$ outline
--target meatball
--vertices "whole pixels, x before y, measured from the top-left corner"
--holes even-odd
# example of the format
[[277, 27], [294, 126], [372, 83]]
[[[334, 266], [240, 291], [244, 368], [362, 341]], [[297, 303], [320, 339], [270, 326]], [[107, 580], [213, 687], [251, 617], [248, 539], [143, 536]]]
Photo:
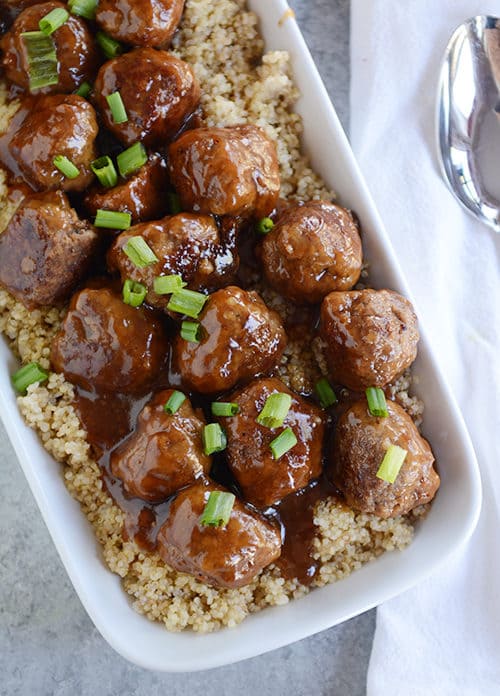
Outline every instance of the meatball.
[[[27, 183], [37, 190], [49, 190], [80, 191], [86, 188], [92, 180], [93, 176], [89, 165], [96, 156], [94, 143], [98, 130], [95, 112], [92, 106], [84, 99], [76, 95], [48, 95], [39, 98], [13, 137], [9, 147], [11, 153]], [[55, 167], [53, 160], [58, 155], [66, 156], [81, 172], [75, 179], [68, 178]]]
[[165, 500], [181, 488], [191, 483], [198, 477], [209, 472], [212, 459], [203, 453], [202, 434], [205, 423], [202, 415], [198, 415], [187, 398], [174, 415], [168, 415], [164, 408], [174, 390], [167, 390], [157, 393], [139, 414], [135, 432], [112, 453], [110, 461], [112, 473], [123, 481], [125, 491], [130, 495], [155, 503]]
[[362, 265], [362, 249], [357, 225], [349, 211], [326, 201], [312, 201], [307, 203], [294, 205], [281, 214], [271, 232], [265, 236], [262, 246], [262, 263], [265, 276], [269, 284], [285, 297], [299, 303], [318, 303], [332, 290], [347, 290], [353, 287], [359, 279]]
[[[164, 295], [157, 295], [153, 290], [154, 277], [174, 274], [182, 276], [189, 289], [196, 290], [218, 288], [231, 280], [238, 266], [239, 261], [236, 248], [236, 230], [231, 220], [227, 219], [219, 223], [211, 216], [204, 216], [187, 213], [181, 213], [159, 221], [136, 225], [118, 236], [108, 254], [108, 262], [111, 269], [119, 271], [124, 282], [127, 278], [143, 283], [148, 289], [147, 303], [160, 309], [165, 309], [169, 298]], [[122, 250], [131, 238], [140, 235], [160, 260], [144, 268], [138, 268]]]
[[[365, 399], [354, 403], [340, 418], [336, 430], [328, 473], [338, 488], [342, 491], [349, 506], [362, 512], [371, 513], [383, 518], [393, 517], [407, 513], [417, 506], [430, 502], [435, 495], [441, 480], [433, 467], [434, 457], [428, 442], [422, 438], [410, 417], [398, 404], [392, 401], [387, 401], [388, 417], [382, 418], [371, 416]], [[408, 452], [396, 479], [392, 484], [375, 476], [390, 445], [397, 445]]]
[[179, 195], [184, 208], [204, 213], [262, 218], [270, 213], [278, 202], [280, 187], [279, 167], [275, 145], [260, 129], [252, 124], [221, 128], [199, 128], [188, 131], [169, 146], [169, 160], [171, 180]]
[[207, 526], [202, 525], [199, 520], [211, 492], [222, 489], [214, 485], [198, 483], [180, 492], [172, 503], [167, 520], [159, 530], [158, 539], [158, 551], [162, 559], [177, 571], [190, 573], [203, 582], [219, 587], [236, 588], [247, 584], [265, 567], [277, 559], [281, 552], [281, 539], [279, 529], [236, 499], [227, 525], [219, 527]]
[[158, 47], [162, 48], [168, 46], [179, 24], [184, 8], [184, 0], [100, 0], [96, 9], [96, 22], [105, 32], [115, 39], [132, 45]]
[[[220, 418], [219, 420], [227, 435], [227, 462], [246, 500], [256, 506], [265, 508], [278, 502], [287, 495], [304, 487], [321, 473], [324, 424], [322, 412], [318, 407], [292, 392], [277, 378], [262, 378], [254, 381], [242, 389], [234, 393], [227, 400], [239, 404], [239, 414], [235, 417]], [[283, 393], [291, 396], [292, 400], [290, 408], [282, 426], [275, 428], [264, 427], [256, 421], [270, 394]], [[287, 427], [291, 427], [297, 439], [297, 444], [276, 461], [273, 457], [269, 444]]]
[[94, 186], [85, 195], [84, 204], [89, 215], [95, 216], [98, 209], [128, 212], [132, 215], [132, 224], [157, 218], [166, 212], [166, 199], [165, 194], [168, 187], [168, 172], [164, 161], [159, 155], [155, 154], [134, 174], [129, 179], [119, 182], [114, 188], [104, 188], [100, 186]]
[[68, 313], [52, 345], [51, 358], [53, 369], [64, 374], [68, 380], [90, 391], [136, 393], [146, 393], [160, 377], [165, 375], [169, 344], [162, 325], [150, 317], [148, 312], [141, 308], [134, 308], [124, 303], [120, 297], [107, 288], [97, 289], [84, 289], [73, 296]]
[[201, 335], [199, 343], [189, 342], [178, 336], [174, 340], [173, 349], [174, 365], [181, 375], [183, 381], [188, 387], [205, 394], [220, 392], [230, 389], [240, 382], [268, 372], [278, 364], [286, 345], [286, 335], [279, 316], [275, 311], [269, 309], [255, 291], [248, 292], [234, 286], [230, 286], [212, 293], [200, 315]]
[[51, 305], [69, 296], [86, 272], [96, 249], [98, 237], [96, 231], [88, 222], [80, 221], [62, 191], [31, 195], [23, 200], [0, 237], [0, 283], [29, 309], [46, 305]]
[[[94, 87], [95, 100], [106, 127], [121, 141], [128, 146], [140, 140], [144, 145], [161, 144], [172, 139], [198, 106], [200, 95], [200, 89], [192, 69], [188, 64], [165, 51], [160, 51], [149, 48], [139, 48], [107, 62], [100, 68]], [[105, 97], [118, 91], [120, 93], [128, 118], [127, 122], [116, 124]]]
[[[70, 93], [76, 90], [81, 83], [92, 79], [97, 69], [98, 56], [92, 35], [84, 20], [71, 14], [67, 21], [51, 35], [55, 47], [58, 64], [58, 83], [41, 89], [36, 93]], [[29, 70], [27, 53], [22, 36], [24, 32], [39, 31], [39, 21], [55, 8], [67, 9], [65, 4], [58, 2], [46, 2], [41, 4], [37, 4], [22, 11], [9, 31], [0, 39], [0, 48], [3, 52], [2, 63], [7, 79], [29, 91]]]
[[352, 390], [361, 391], [370, 386], [385, 386], [401, 374], [416, 358], [419, 335], [416, 316], [409, 301], [394, 291], [366, 289], [367, 290], [344, 292], [332, 292], [322, 301], [320, 333], [326, 344], [325, 352], [332, 378]]

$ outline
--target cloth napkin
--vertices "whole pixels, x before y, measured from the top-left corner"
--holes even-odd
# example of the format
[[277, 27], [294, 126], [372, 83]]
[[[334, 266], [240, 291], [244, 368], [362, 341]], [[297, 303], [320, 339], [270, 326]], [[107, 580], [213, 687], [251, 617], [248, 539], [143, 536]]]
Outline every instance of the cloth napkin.
[[448, 39], [461, 21], [478, 14], [500, 15], [499, 2], [468, 0], [351, 0], [351, 138], [353, 147], [414, 295], [420, 320], [426, 325], [442, 369], [463, 412], [479, 460], [485, 497], [478, 527], [469, 544], [430, 579], [379, 608], [367, 684], [367, 696], [498, 696], [500, 692], [500, 425], [500, 236], [474, 219], [459, 206], [440, 176], [436, 152], [435, 109], [439, 69]]

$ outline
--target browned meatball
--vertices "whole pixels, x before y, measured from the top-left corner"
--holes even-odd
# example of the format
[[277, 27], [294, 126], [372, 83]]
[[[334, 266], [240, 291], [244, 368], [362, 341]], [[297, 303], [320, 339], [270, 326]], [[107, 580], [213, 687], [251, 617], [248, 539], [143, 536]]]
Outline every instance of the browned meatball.
[[[139, 48], [107, 62], [100, 68], [94, 87], [95, 100], [106, 126], [121, 142], [130, 145], [140, 140], [144, 145], [161, 144], [173, 138], [198, 105], [200, 96], [200, 89], [192, 69], [188, 64], [165, 51], [160, 51], [149, 48]], [[118, 91], [120, 94], [129, 119], [124, 123], [116, 124], [105, 97]]]
[[362, 265], [362, 249], [357, 225], [349, 211], [326, 201], [311, 201], [302, 205], [298, 204], [289, 208], [280, 215], [272, 231], [266, 235], [262, 247], [262, 258], [264, 274], [269, 284], [284, 296], [298, 303], [311, 303], [320, 302], [326, 294], [334, 290], [347, 290], [353, 287], [359, 279]]
[[[278, 378], [264, 378], [255, 381], [226, 398], [240, 406], [238, 416], [218, 419], [227, 434], [227, 447], [226, 452], [228, 464], [247, 501], [262, 508], [272, 505], [291, 493], [304, 487], [321, 473], [324, 424], [322, 413], [318, 407], [292, 392]], [[283, 393], [292, 396], [291, 406], [282, 426], [272, 429], [259, 424], [256, 419], [262, 410], [268, 397], [274, 393]], [[287, 427], [291, 428], [297, 439], [297, 444], [276, 461], [273, 457], [269, 444]]]
[[[71, 93], [83, 82], [92, 79], [97, 67], [98, 57], [91, 32], [83, 19], [70, 14], [67, 21], [51, 35], [57, 54], [59, 83], [40, 89], [36, 93]], [[39, 21], [55, 8], [67, 9], [65, 4], [58, 2], [45, 2], [28, 8], [21, 12], [10, 30], [0, 39], [0, 48], [3, 52], [2, 63], [7, 79], [27, 90], [29, 89], [29, 70], [25, 45], [21, 35], [25, 32], [39, 31]]]
[[98, 237], [96, 231], [88, 222], [80, 221], [62, 191], [31, 195], [23, 200], [4, 231], [0, 236], [0, 284], [30, 309], [36, 307], [53, 304], [67, 297], [83, 277], [96, 250]]
[[184, 6], [184, 0], [99, 0], [96, 12], [96, 20], [99, 26], [108, 34], [117, 40], [133, 45], [157, 47], [164, 47], [168, 46], [176, 30], [181, 18]]
[[[347, 504], [357, 510], [387, 518], [405, 514], [417, 506], [432, 501], [441, 482], [433, 467], [434, 457], [428, 442], [422, 438], [410, 417], [396, 402], [387, 401], [389, 417], [383, 418], [374, 417], [369, 412], [366, 400], [355, 402], [341, 417], [336, 428], [329, 470], [329, 474], [334, 482], [344, 494]], [[396, 479], [392, 484], [375, 476], [390, 445], [397, 445], [408, 452]]]
[[132, 224], [157, 218], [166, 212], [166, 191], [168, 187], [168, 173], [165, 162], [159, 155], [155, 154], [150, 157], [147, 163], [128, 179], [120, 182], [114, 188], [105, 188], [95, 185], [85, 195], [84, 204], [89, 214], [94, 217], [99, 209], [128, 212], [132, 215]]
[[240, 382], [268, 372], [278, 364], [286, 345], [286, 335], [279, 316], [275, 311], [269, 309], [256, 292], [248, 292], [234, 286], [230, 286], [215, 292], [211, 295], [200, 315], [201, 334], [200, 343], [188, 342], [178, 335], [173, 344], [174, 366], [181, 374], [183, 382], [189, 387], [204, 394], [220, 392], [230, 389]]
[[217, 486], [198, 483], [180, 492], [171, 505], [168, 519], [160, 529], [158, 537], [158, 552], [165, 562], [176, 570], [194, 575], [197, 579], [218, 587], [236, 588], [247, 584], [265, 567], [277, 559], [281, 552], [281, 539], [278, 529], [262, 517], [245, 506], [240, 500], [236, 499], [227, 525], [219, 527], [203, 526], [199, 521], [209, 497], [211, 491], [224, 490]]
[[0, 35], [8, 30], [18, 15], [27, 7], [39, 4], [40, 0], [4, 0], [0, 4]]
[[370, 386], [385, 386], [401, 374], [416, 358], [419, 335], [416, 316], [409, 301], [394, 291], [366, 289], [361, 291], [333, 292], [324, 299], [321, 308], [320, 334], [326, 343], [325, 351], [332, 378], [350, 389], [361, 391]]
[[109, 289], [84, 289], [73, 296], [68, 313], [52, 345], [51, 358], [53, 370], [64, 373], [68, 380], [90, 391], [144, 393], [162, 376], [168, 356], [169, 344], [162, 325], [141, 308], [133, 308], [123, 302], [121, 298]]
[[111, 472], [123, 481], [125, 491], [130, 495], [155, 503], [165, 500], [179, 489], [191, 483], [198, 477], [209, 472], [212, 459], [203, 453], [202, 434], [205, 423], [202, 416], [195, 411], [187, 398], [174, 415], [170, 415], [165, 412], [164, 407], [174, 390], [166, 390], [157, 393], [139, 414], [135, 432], [111, 454]]
[[[165, 309], [170, 297], [155, 294], [153, 287], [154, 278], [158, 276], [181, 275], [188, 288], [194, 290], [213, 289], [230, 282], [238, 266], [235, 227], [229, 219], [218, 222], [211, 216], [196, 215], [188, 213], [181, 213], [155, 222], [136, 225], [118, 236], [108, 254], [108, 262], [111, 269], [119, 271], [124, 282], [127, 278], [143, 283], [148, 289], [147, 303], [160, 309]], [[133, 236], [142, 236], [160, 261], [144, 268], [138, 268], [122, 250]]]
[[257, 127], [250, 124], [224, 128], [201, 128], [188, 131], [168, 147], [171, 180], [179, 195], [184, 208], [204, 213], [262, 218], [273, 210], [278, 201], [280, 188], [279, 167], [275, 144]]
[[[89, 164], [96, 156], [94, 144], [98, 128], [94, 109], [86, 100], [76, 95], [48, 95], [40, 97], [15, 134], [9, 146], [10, 152], [27, 182], [36, 190], [54, 190], [60, 188], [66, 191], [81, 191], [89, 185], [93, 177]], [[68, 178], [55, 167], [53, 160], [56, 155], [64, 155], [79, 169], [80, 173], [75, 179]]]

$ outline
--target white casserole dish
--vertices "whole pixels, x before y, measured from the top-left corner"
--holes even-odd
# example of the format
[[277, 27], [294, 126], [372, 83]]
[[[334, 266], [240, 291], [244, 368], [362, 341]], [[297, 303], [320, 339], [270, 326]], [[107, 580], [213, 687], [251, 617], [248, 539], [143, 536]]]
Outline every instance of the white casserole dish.
[[[481, 496], [480, 478], [474, 453], [460, 413], [437, 368], [424, 328], [420, 326], [422, 336], [414, 371], [418, 378], [417, 393], [425, 402], [424, 433], [431, 443], [438, 462], [442, 485], [428, 517], [417, 529], [413, 543], [403, 552], [388, 553], [341, 581], [313, 592], [283, 607], [269, 608], [249, 617], [238, 627], [207, 635], [168, 633], [162, 625], [151, 622], [133, 611], [118, 578], [105, 567], [94, 533], [77, 503], [71, 498], [64, 485], [60, 467], [41, 446], [35, 433], [25, 425], [18, 411], [9, 376], [17, 367], [5, 342], [0, 341], [0, 396], [1, 416], [48, 528], [82, 603], [104, 638], [127, 659], [149, 669], [176, 672], [202, 670], [248, 658], [293, 642], [339, 623], [372, 607], [409, 588], [431, 573], [471, 535], [479, 515]], [[361, 221], [365, 254], [371, 263], [371, 282], [376, 287], [390, 287], [411, 298], [387, 237], [334, 110], [294, 19], [289, 17], [279, 24], [289, 7], [284, 0], [249, 0], [249, 6], [261, 17], [261, 29], [268, 49], [283, 49], [290, 52], [296, 83], [302, 95], [296, 109], [303, 117], [305, 130], [304, 147], [315, 168], [338, 193], [341, 202], [356, 211]]]

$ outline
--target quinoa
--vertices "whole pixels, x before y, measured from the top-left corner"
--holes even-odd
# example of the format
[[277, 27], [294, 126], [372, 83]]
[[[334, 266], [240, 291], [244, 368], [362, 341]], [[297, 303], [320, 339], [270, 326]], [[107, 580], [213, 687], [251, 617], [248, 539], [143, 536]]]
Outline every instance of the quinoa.
[[[26, 395], [18, 398], [18, 405], [26, 423], [37, 431], [45, 448], [61, 465], [66, 486], [89, 520], [102, 547], [103, 558], [111, 571], [119, 575], [135, 609], [152, 620], [163, 622], [168, 630], [177, 631], [187, 628], [204, 632], [237, 625], [249, 614], [268, 606], [285, 604], [310, 590], [297, 581], [284, 579], [275, 565], [268, 566], [247, 586], [237, 589], [215, 588], [168, 567], [157, 554], [144, 552], [134, 541], [126, 541], [122, 534], [124, 515], [104, 488], [99, 467], [95, 461], [74, 406], [74, 389], [61, 374], [51, 373], [45, 385], [30, 385]], [[206, 125], [221, 126], [250, 122], [260, 126], [277, 144], [282, 180], [282, 196], [298, 200], [335, 197], [314, 172], [300, 149], [301, 120], [291, 109], [298, 95], [292, 81], [288, 53], [281, 51], [264, 52], [256, 15], [246, 10], [244, 0], [187, 0], [182, 25], [174, 40], [174, 52], [192, 65], [200, 81]], [[317, 533], [314, 543], [314, 556], [322, 565], [312, 586], [321, 586], [344, 577], [384, 552], [403, 548], [411, 542], [415, 520], [425, 512], [424, 507], [407, 516], [384, 520], [373, 515], [357, 513], [332, 497], [317, 503], [314, 517]], [[65, 307], [29, 311], [5, 291], [0, 289], [0, 332], [4, 334], [13, 351], [23, 363], [37, 361], [49, 370], [50, 344], [64, 317]], [[313, 383], [327, 371], [321, 339], [292, 337], [279, 367], [279, 376], [296, 391], [311, 391]], [[406, 372], [390, 389], [390, 394], [419, 422], [422, 414], [422, 402], [408, 394], [412, 376]], [[0, 168], [0, 232], [4, 229], [17, 204], [8, 199], [5, 176]], [[17, 108], [16, 102], [7, 104], [5, 86], [0, 83], [0, 131], [4, 131]], [[274, 292], [262, 289], [265, 301], [286, 318], [286, 303]]]

